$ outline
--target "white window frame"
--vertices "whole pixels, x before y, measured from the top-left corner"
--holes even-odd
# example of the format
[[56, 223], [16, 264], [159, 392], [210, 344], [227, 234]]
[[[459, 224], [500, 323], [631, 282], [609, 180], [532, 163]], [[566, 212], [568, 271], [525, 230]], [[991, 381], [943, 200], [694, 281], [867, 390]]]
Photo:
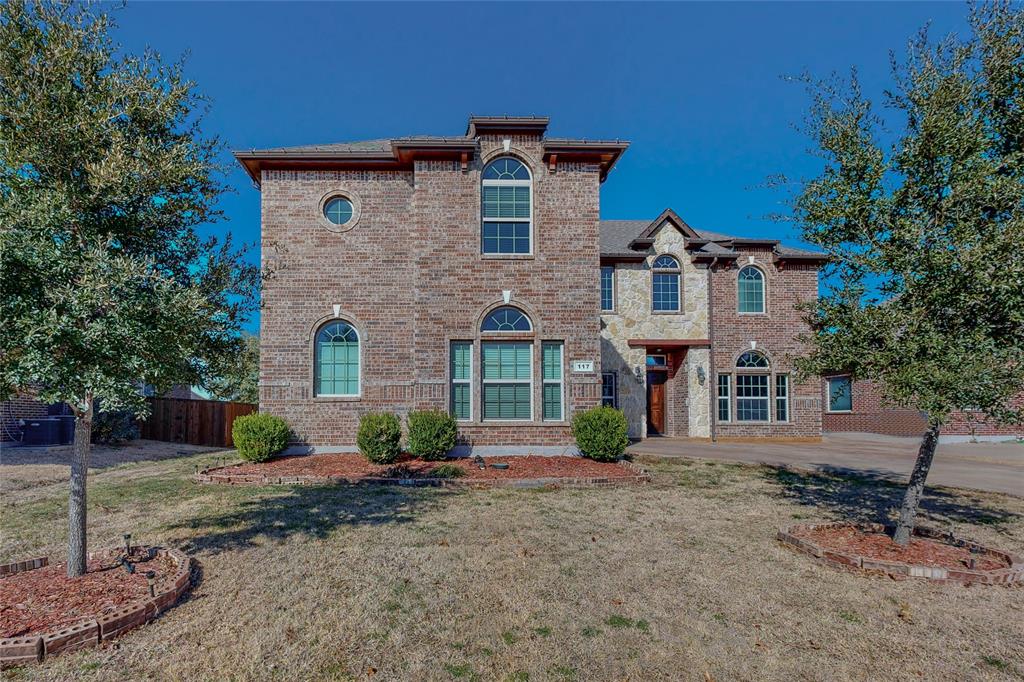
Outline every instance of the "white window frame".
[[[728, 373], [719, 373], [716, 386], [716, 420], [720, 423], [731, 423], [733, 419], [732, 390], [732, 375]], [[720, 415], [721, 413], [720, 408], [723, 400], [725, 401], [726, 409], [726, 418], [722, 419]], [[724, 397], [721, 392], [722, 387], [721, 382], [722, 378], [726, 378], [725, 389], [726, 389]]]
[[611, 407], [618, 410], [618, 395], [617, 376], [617, 372], [613, 371], [609, 371], [607, 372], [602, 372], [602, 404], [603, 406], [605, 397], [604, 392], [604, 377], [609, 376], [612, 378], [611, 384], [612, 388], [611, 399], [612, 402]]
[[[682, 265], [680, 259], [671, 253], [661, 253], [656, 256], [652, 262], [651, 269], [651, 310], [652, 314], [679, 314], [683, 309], [683, 294]], [[676, 307], [672, 309], [658, 309], [655, 307], [654, 292], [654, 283], [658, 276], [669, 276], [674, 278], [676, 283], [677, 301]], [[667, 256], [675, 260], [676, 266], [672, 268], [659, 268], [654, 266], [662, 256]]]
[[[789, 423], [791, 420], [791, 403], [790, 398], [791, 384], [789, 374], [785, 373], [774, 374], [775, 406], [775, 421], [778, 423]], [[785, 418], [780, 418], [778, 413], [779, 401], [782, 400], [785, 407]], [[778, 394], [778, 390], [780, 385], [780, 379], [785, 387], [785, 395], [780, 398]]]
[[[600, 290], [599, 290], [601, 302], [601, 313], [610, 313], [615, 311], [617, 302], [616, 299], [616, 269], [614, 266], [604, 265], [601, 268]], [[604, 308], [603, 303], [604, 299], [603, 294], [604, 278], [603, 280], [604, 273], [606, 269], [611, 271], [611, 308]]]
[[[826, 412], [833, 414], [849, 414], [853, 413], [853, 382], [850, 375], [837, 375], [826, 378], [826, 395], [827, 407]], [[832, 380], [844, 379], [848, 382], [849, 388], [850, 409], [832, 409]]]
[[534, 405], [535, 401], [534, 391], [536, 370], [534, 349], [536, 345], [532, 339], [517, 340], [511, 339], [504, 340], [492, 340], [482, 341], [480, 357], [482, 364], [484, 355], [482, 345], [499, 345], [505, 343], [516, 344], [525, 343], [529, 345], [530, 351], [529, 367], [530, 365], [529, 381], [530, 415], [528, 419], [510, 419], [492, 418], [488, 419], [484, 417], [484, 410], [485, 400], [483, 388], [485, 384], [518, 384], [525, 383], [520, 379], [485, 379], [482, 365], [480, 374], [481, 382], [480, 403], [481, 401], [480, 421], [491, 423], [499, 422], [504, 423], [520, 423], [533, 422], [535, 415]]
[[[362, 335], [356, 325], [344, 318], [334, 318], [323, 323], [317, 328], [313, 338], [313, 389], [312, 393], [314, 400], [322, 398], [328, 399], [337, 398], [353, 399], [361, 398], [362, 382], [362, 372], [364, 365], [363, 351], [364, 347]], [[357, 389], [355, 393], [317, 393], [319, 367], [318, 346], [320, 333], [328, 326], [338, 322], [345, 323], [353, 330], [356, 336], [358, 351], [357, 382]]]
[[[468, 346], [469, 352], [468, 364], [469, 370], [469, 379], [456, 379], [453, 372], [450, 381], [451, 385], [460, 384], [465, 384], [469, 386], [469, 416], [466, 418], [455, 417], [457, 422], [472, 422], [474, 414], [473, 388], [474, 344], [472, 340], [451, 340], [449, 343], [449, 373], [454, 367], [454, 359], [452, 356], [452, 349], [455, 344], [464, 344]], [[454, 405], [450, 405], [450, 410], [453, 411]], [[451, 396], [448, 401], [451, 403]]]
[[[565, 401], [564, 382], [565, 372], [564, 361], [565, 357], [564, 350], [564, 341], [552, 340], [550, 341], [542, 341], [541, 364], [540, 368], [542, 389], [541, 402], [542, 421], [555, 422], [565, 422]], [[543, 413], [544, 399], [544, 387], [548, 385], [558, 385], [560, 388], [559, 392], [560, 400], [559, 411], [561, 417], [557, 420], [549, 419], [545, 418]], [[544, 377], [543, 345], [549, 345], [558, 347], [559, 351], [558, 368], [559, 366], [559, 380], [549, 380]]]
[[[773, 392], [773, 374], [769, 371], [763, 372], [750, 371], [746, 372], [737, 372], [735, 376], [735, 400], [734, 419], [735, 423], [750, 424], [771, 424], [773, 411], [772, 406]], [[751, 400], [762, 400], [766, 401], [766, 408], [765, 413], [768, 417], [764, 420], [746, 419], [741, 419], [739, 415], [738, 402], [740, 400], [739, 391], [739, 378], [742, 376], [753, 377], [766, 377], [766, 383], [767, 395], [763, 398], [754, 398], [744, 397], [744, 399]]]
[[[523, 159], [514, 154], [502, 153], [486, 161], [481, 170], [481, 177], [484, 169], [492, 163], [504, 158], [511, 158], [521, 163], [530, 177], [526, 180], [505, 180], [481, 179], [480, 190], [479, 210], [480, 220], [479, 228], [480, 250], [481, 255], [488, 258], [520, 258], [533, 257], [535, 250], [534, 217], [535, 211], [534, 178], [531, 166]], [[525, 186], [529, 188], [530, 213], [529, 220], [529, 251], [525, 253], [515, 253], [485, 252], [484, 247], [483, 222], [522, 222], [522, 218], [485, 218], [483, 208], [483, 190], [484, 186], [511, 187], [520, 187]]]
[[[736, 276], [736, 290], [737, 314], [747, 316], [767, 315], [767, 277], [765, 271], [759, 266], [752, 264], [748, 264], [741, 267]], [[740, 277], [744, 270], [749, 268], [755, 270], [761, 275], [761, 311], [740, 311], [740, 298], [739, 294], [740, 288]]]

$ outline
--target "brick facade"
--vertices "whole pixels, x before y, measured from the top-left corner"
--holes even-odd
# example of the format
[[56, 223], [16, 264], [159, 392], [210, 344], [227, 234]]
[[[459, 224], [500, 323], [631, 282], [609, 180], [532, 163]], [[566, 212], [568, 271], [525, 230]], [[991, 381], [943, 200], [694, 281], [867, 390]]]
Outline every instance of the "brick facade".
[[[790, 372], [804, 323], [792, 306], [816, 296], [820, 255], [786, 248], [771, 240], [745, 240], [694, 231], [669, 209], [656, 222], [619, 221], [618, 233], [628, 244], [608, 249], [607, 223], [600, 220], [599, 186], [627, 144], [545, 138], [546, 119], [473, 119], [465, 136], [454, 138], [407, 138], [236, 153], [239, 160], [261, 187], [264, 281], [261, 323], [261, 409], [285, 417], [300, 444], [316, 447], [352, 446], [361, 415], [383, 409], [403, 416], [413, 409], [449, 409], [451, 343], [468, 342], [473, 346], [472, 419], [459, 422], [459, 439], [466, 445], [567, 446], [573, 443], [568, 423], [573, 413], [600, 403], [602, 370], [616, 373], [619, 406], [626, 412], [632, 438], [647, 436], [646, 358], [651, 352], [667, 355], [669, 367], [665, 389], [665, 435], [694, 437], [815, 438], [821, 433], [821, 394], [817, 382], [791, 384], [788, 421], [775, 420], [775, 376]], [[480, 340], [507, 338], [479, 332], [486, 313], [503, 304], [525, 311], [533, 323], [533, 419], [513, 422], [481, 421]], [[488, 256], [481, 249], [481, 173], [490, 160], [509, 155], [527, 164], [532, 178], [532, 254]], [[771, 421], [716, 423], [714, 389], [718, 372], [735, 373], [736, 356], [754, 344], [771, 358]], [[337, 318], [351, 324], [360, 335], [360, 392], [356, 397], [314, 396], [315, 335], [323, 325]], [[543, 341], [563, 342], [563, 422], [543, 422], [540, 348]], [[680, 311], [652, 312], [651, 268], [657, 255], [670, 252], [680, 264]], [[757, 316], [736, 314], [736, 274], [750, 256], [766, 274], [768, 311]], [[340, 230], [323, 217], [324, 202], [339, 194], [352, 201], [356, 216]], [[615, 265], [616, 310], [600, 311], [600, 266]], [[594, 370], [574, 372], [576, 360]]]
[[[412, 409], [449, 409], [449, 350], [451, 341], [473, 342], [472, 420], [459, 424], [460, 441], [469, 445], [570, 445], [568, 421], [546, 422], [541, 420], [540, 342], [563, 341], [564, 417], [600, 402], [598, 291], [597, 287], [600, 163], [562, 162], [551, 173], [540, 134], [480, 134], [473, 138], [478, 151], [466, 160], [415, 159], [410, 167], [391, 170], [261, 170], [263, 264], [270, 274], [264, 283], [261, 322], [261, 409], [285, 417], [301, 443], [313, 446], [353, 445], [360, 415], [385, 409], [405, 416]], [[481, 422], [479, 368], [482, 317], [493, 308], [504, 304], [507, 291], [509, 303], [527, 313], [533, 323], [533, 421]], [[482, 256], [480, 219], [481, 169], [494, 157], [507, 154], [527, 163], [533, 178], [533, 253], [528, 256]], [[351, 399], [313, 396], [314, 335], [324, 323], [337, 318], [350, 322], [360, 334], [361, 394]], [[322, 198], [341, 191], [361, 207], [357, 224], [344, 232], [334, 231], [320, 214]], [[595, 371], [581, 374], [569, 371], [574, 360], [594, 360]]]
[[0, 442], [8, 442], [20, 440], [22, 432], [19, 420], [28, 420], [48, 416], [48, 405], [39, 401], [30, 393], [21, 393], [9, 400], [0, 402]]
[[[769, 437], [803, 439], [820, 437], [822, 428], [820, 383], [816, 381], [796, 382], [792, 359], [805, 352], [798, 336], [809, 331], [796, 305], [816, 299], [818, 288], [818, 268], [817, 264], [776, 263], [770, 247], [735, 247], [739, 256], [735, 261], [713, 266], [711, 272], [711, 318], [714, 376], [725, 373], [731, 374], [733, 401], [732, 418], [728, 423], [715, 419], [715, 431], [718, 438], [758, 438]], [[737, 356], [753, 348], [765, 354], [770, 364], [771, 421], [765, 422], [742, 422], [737, 420], [735, 405], [735, 376], [744, 371], [736, 367]], [[765, 314], [739, 314], [737, 301], [738, 271], [746, 265], [756, 265], [765, 275]], [[778, 374], [789, 374], [789, 420], [780, 423], [775, 415], [776, 379]]]
[[[851, 388], [852, 410], [843, 412], [834, 412], [829, 409], [828, 398], [828, 376], [822, 380], [823, 430], [827, 432], [862, 432], [886, 435], [921, 437], [927, 426], [926, 416], [920, 411], [886, 405], [880, 386], [870, 381], [855, 381]], [[1024, 438], [1024, 425], [997, 425], [979, 413], [958, 411], [953, 413], [940, 432], [940, 441], [997, 440], [1015, 438]], [[1024, 394], [1011, 403], [1016, 410], [1024, 405]]]

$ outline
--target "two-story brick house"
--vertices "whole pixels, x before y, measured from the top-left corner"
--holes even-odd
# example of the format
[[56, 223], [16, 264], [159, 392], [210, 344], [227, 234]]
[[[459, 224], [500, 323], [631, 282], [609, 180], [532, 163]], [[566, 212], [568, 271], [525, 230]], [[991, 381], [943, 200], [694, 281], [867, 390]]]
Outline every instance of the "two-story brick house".
[[786, 358], [801, 327], [793, 303], [816, 295], [818, 255], [786, 248], [773, 241], [743, 240], [693, 230], [670, 210], [654, 221], [600, 221], [600, 187], [628, 143], [546, 137], [547, 118], [471, 117], [465, 136], [417, 137], [240, 152], [235, 154], [262, 192], [262, 262], [266, 270], [261, 318], [261, 409], [287, 418], [301, 443], [323, 449], [352, 447], [359, 416], [373, 410], [447, 409], [457, 417], [461, 441], [470, 446], [508, 446], [520, 451], [561, 450], [571, 445], [571, 414], [604, 401], [621, 407], [629, 418], [631, 435], [816, 437], [821, 434], [820, 389], [793, 383]]

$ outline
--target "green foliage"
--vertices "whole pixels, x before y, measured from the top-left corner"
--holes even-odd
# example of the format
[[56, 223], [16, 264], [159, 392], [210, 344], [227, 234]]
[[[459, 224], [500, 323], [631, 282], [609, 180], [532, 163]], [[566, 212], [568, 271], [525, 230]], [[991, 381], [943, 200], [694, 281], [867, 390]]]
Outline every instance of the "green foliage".
[[378, 464], [390, 464], [396, 461], [401, 451], [400, 445], [401, 439], [401, 425], [398, 417], [391, 413], [367, 413], [361, 417], [357, 435], [357, 445], [360, 451], [370, 462]]
[[259, 336], [242, 332], [241, 337], [241, 348], [237, 355], [225, 361], [219, 374], [211, 379], [206, 386], [216, 399], [255, 404], [259, 403]]
[[285, 420], [278, 416], [262, 413], [254, 413], [237, 417], [232, 424], [232, 437], [236, 448], [240, 456], [250, 462], [263, 462], [278, 454], [286, 448], [291, 434], [290, 428]]
[[453, 463], [444, 463], [433, 469], [430, 473], [430, 477], [443, 478], [460, 478], [466, 476], [466, 471], [461, 467]]
[[407, 417], [408, 429], [408, 444], [410, 452], [416, 457], [430, 461], [443, 460], [451, 449], [455, 447], [456, 439], [456, 421], [449, 413], [437, 410], [411, 411]]
[[628, 424], [623, 411], [606, 406], [599, 406], [575, 414], [572, 420], [572, 433], [582, 454], [597, 461], [614, 461], [622, 456], [628, 443]]
[[854, 72], [849, 83], [805, 80], [814, 101], [806, 130], [825, 161], [821, 175], [803, 183], [792, 205], [805, 239], [823, 248], [830, 258], [828, 292], [806, 310], [811, 327], [809, 356], [797, 363], [804, 376], [839, 370], [877, 382], [892, 404], [926, 411], [937, 426], [954, 410], [979, 409], [996, 422], [1024, 420], [1024, 411], [1012, 408], [1011, 399], [1024, 385], [1024, 260], [1020, 256], [1024, 223], [1024, 8], [999, 0], [970, 6], [971, 35], [964, 40], [953, 36], [934, 42], [924, 30], [910, 43], [905, 61], [894, 61], [894, 87], [884, 96], [888, 117], [883, 117], [860, 89]]
[[220, 218], [214, 204], [223, 190], [217, 157], [222, 148], [218, 140], [203, 137], [200, 127], [205, 101], [183, 74], [181, 63], [164, 64], [156, 53], [126, 54], [109, 39], [110, 19], [99, 4], [11, 1], [0, 5], [0, 217], [0, 266], [3, 294], [0, 305], [0, 398], [31, 385], [45, 402], [68, 402], [79, 415], [96, 398], [109, 410], [126, 409], [143, 416], [148, 405], [138, 390], [139, 383], [153, 384], [160, 393], [175, 384], [204, 385], [239, 355], [241, 325], [257, 302], [259, 271], [231, 241], [202, 238], [195, 229]]
[[96, 414], [93, 419], [91, 434], [91, 442], [95, 444], [112, 445], [118, 445], [139, 438], [139, 428], [132, 413], [124, 410], [116, 410], [114, 411], [101, 411]]

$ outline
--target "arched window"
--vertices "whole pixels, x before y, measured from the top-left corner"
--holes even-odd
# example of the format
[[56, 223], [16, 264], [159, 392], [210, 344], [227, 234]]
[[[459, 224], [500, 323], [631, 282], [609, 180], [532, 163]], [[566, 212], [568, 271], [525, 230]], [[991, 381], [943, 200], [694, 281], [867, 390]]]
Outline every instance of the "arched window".
[[764, 275], [759, 268], [747, 265], [740, 270], [738, 276], [738, 313], [765, 313], [765, 296]]
[[737, 368], [742, 369], [759, 368], [768, 369], [770, 365], [768, 359], [764, 354], [757, 351], [747, 351], [740, 355], [737, 361]]
[[482, 253], [487, 254], [528, 254], [532, 252], [531, 239], [532, 205], [532, 182], [529, 170], [525, 164], [513, 157], [500, 157], [487, 164], [482, 173], [481, 204], [482, 222]]
[[736, 375], [736, 421], [769, 421], [770, 397], [770, 385], [769, 362], [765, 354], [752, 350], [741, 354], [737, 360], [736, 365], [738, 371]]
[[485, 318], [481, 326], [481, 331], [486, 332], [527, 332], [532, 330], [532, 326], [528, 317], [519, 309], [509, 306], [504, 306], [491, 311]]
[[360, 357], [358, 332], [349, 323], [336, 319], [324, 325], [317, 334], [315, 344], [315, 396], [358, 396], [360, 391]]
[[653, 272], [652, 279], [652, 307], [655, 312], [678, 312], [680, 308], [680, 269], [679, 262], [672, 256], [667, 254], [656, 257], [652, 267]]

